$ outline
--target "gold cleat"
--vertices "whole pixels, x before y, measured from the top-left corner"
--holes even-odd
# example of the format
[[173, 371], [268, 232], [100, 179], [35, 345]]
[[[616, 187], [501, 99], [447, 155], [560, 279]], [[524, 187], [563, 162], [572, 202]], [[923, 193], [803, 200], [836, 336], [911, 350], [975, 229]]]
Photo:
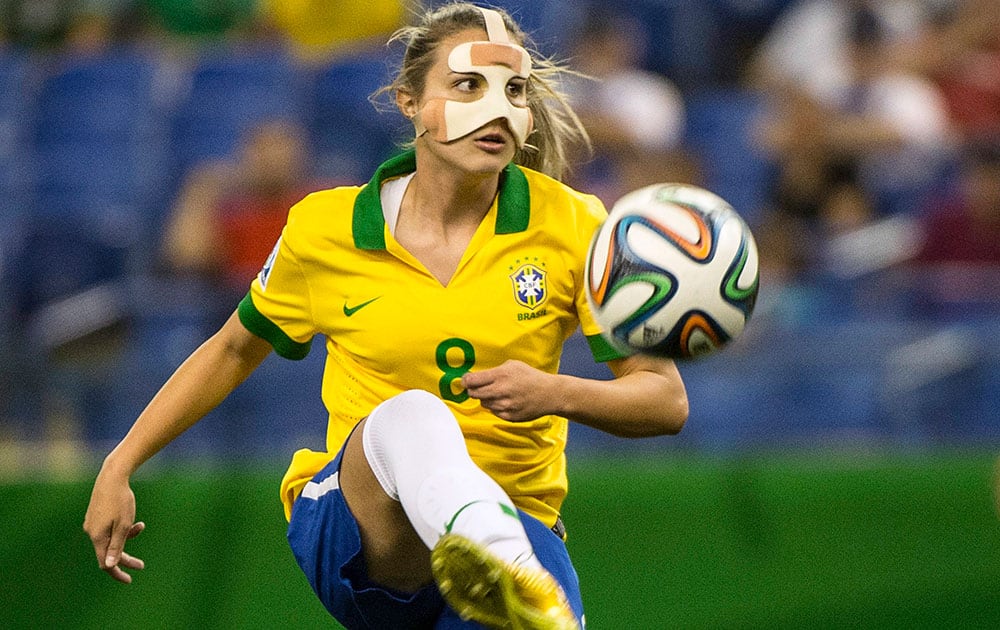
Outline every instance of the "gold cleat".
[[547, 572], [507, 564], [476, 543], [462, 536], [449, 533], [441, 537], [431, 553], [432, 572], [439, 589], [447, 603], [465, 620], [471, 620], [495, 630], [580, 630], [579, 625], [558, 582]]

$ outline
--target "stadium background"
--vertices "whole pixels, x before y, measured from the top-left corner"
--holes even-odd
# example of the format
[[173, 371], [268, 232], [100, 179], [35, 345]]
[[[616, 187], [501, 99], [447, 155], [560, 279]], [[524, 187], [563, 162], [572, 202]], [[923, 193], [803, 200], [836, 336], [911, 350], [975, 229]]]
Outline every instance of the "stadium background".
[[[330, 627], [287, 551], [275, 488], [292, 449], [322, 444], [323, 415], [318, 398], [320, 351], [298, 364], [271, 358], [228, 402], [147, 465], [135, 479], [140, 515], [150, 527], [133, 545], [148, 567], [128, 589], [100, 574], [80, 525], [99, 458], [124, 432], [156, 387], [210, 331], [201, 296], [162, 279], [153, 268], [157, 239], [183, 172], [200, 159], [234, 152], [242, 128], [273, 116], [293, 116], [309, 128], [320, 174], [362, 181], [403, 133], [396, 118], [375, 116], [364, 96], [384, 82], [384, 50], [343, 54], [326, 63], [304, 62], [276, 43], [206, 39], [181, 51], [151, 39], [90, 54], [0, 44], [0, 419], [0, 503], [2, 511], [0, 627], [11, 628]], [[693, 410], [680, 437], [625, 442], [574, 426], [570, 443], [571, 494], [564, 510], [592, 628], [999, 627], [1000, 535], [994, 506], [993, 473], [1000, 421], [1000, 320], [996, 301], [929, 304], [918, 269], [893, 267], [851, 277], [818, 273], [778, 296], [763, 277], [761, 301], [745, 337], [719, 356], [682, 367]], [[676, 80], [686, 99], [685, 142], [703, 161], [707, 186], [730, 200], [752, 222], [767, 193], [769, 167], [748, 133], [763, 96], [739, 85], [733, 62], [763, 34], [788, 1], [641, 1], [604, 3], [638, 14], [657, 42], [644, 63]], [[549, 0], [505, 3], [543, 46], [555, 52], [586, 4]], [[574, 337], [564, 359], [564, 371], [602, 376]]]

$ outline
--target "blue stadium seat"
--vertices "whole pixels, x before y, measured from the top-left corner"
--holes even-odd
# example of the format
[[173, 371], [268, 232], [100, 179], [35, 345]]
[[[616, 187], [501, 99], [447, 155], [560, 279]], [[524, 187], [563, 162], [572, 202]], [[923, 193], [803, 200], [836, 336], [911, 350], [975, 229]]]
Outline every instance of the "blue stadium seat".
[[165, 147], [163, 142], [162, 111], [157, 94], [158, 59], [140, 50], [121, 48], [93, 57], [54, 54], [49, 60], [53, 68], [41, 81], [31, 136], [32, 150], [36, 161], [35, 198], [37, 212], [49, 215], [82, 215], [89, 220], [102, 221], [112, 217], [125, 217], [139, 226], [153, 210], [150, 206], [162, 197]]
[[52, 56], [54, 71], [44, 79], [38, 103], [38, 122], [35, 133], [37, 141], [45, 143], [76, 139], [103, 139], [124, 142], [138, 134], [142, 135], [151, 123], [150, 107], [153, 102], [156, 61], [152, 56], [133, 49], [117, 49], [92, 58], [68, 54]]
[[21, 214], [30, 197], [31, 184], [33, 180], [33, 161], [25, 131], [34, 115], [34, 86], [31, 80], [32, 70], [29, 55], [23, 50], [11, 49], [0, 46], [0, 89], [0, 214], [10, 218], [17, 214]]
[[380, 112], [368, 98], [391, 80], [384, 54], [379, 50], [379, 54], [360, 53], [350, 57], [338, 58], [317, 72], [310, 83], [308, 103], [310, 113], [308, 124], [313, 147], [317, 154], [319, 175], [324, 178], [362, 183], [368, 179], [375, 168], [397, 150], [396, 139], [412, 138], [412, 128], [395, 109], [390, 98], [385, 101], [392, 111]]
[[485, 4], [505, 9], [528, 35], [543, 55], [561, 57], [569, 43], [570, 39], [581, 24], [588, 9], [580, 0], [493, 0]]
[[40, 147], [36, 149], [40, 167], [40, 176], [36, 185], [39, 212], [46, 214], [79, 214], [95, 216], [105, 213], [139, 214], [138, 207], [151, 189], [144, 183], [146, 174], [141, 171], [141, 161], [137, 155], [141, 148], [96, 141], [76, 141]]
[[717, 26], [711, 7], [704, 2], [686, 2], [655, 0], [637, 0], [629, 2], [617, 1], [613, 7], [634, 18], [645, 31], [645, 51], [641, 65], [650, 70], [662, 73], [684, 90], [702, 85], [710, 76], [716, 61], [715, 51], [718, 41]]
[[258, 49], [216, 48], [202, 53], [186, 76], [187, 81], [172, 116], [170, 134], [173, 181], [193, 165], [204, 160], [228, 157], [235, 152], [245, 131], [254, 125], [268, 120], [281, 119], [301, 120], [302, 114], [302, 90], [299, 67], [284, 49]]
[[23, 237], [8, 262], [12, 287], [7, 297], [16, 307], [16, 317], [29, 321], [40, 309], [98, 285], [122, 282], [129, 274], [130, 257], [125, 242], [95, 225], [76, 217], [34, 215], [23, 220]]
[[744, 65], [754, 47], [766, 33], [783, 8], [793, 0], [756, 0], [752, 2], [737, 0], [606, 0], [598, 6], [616, 9], [636, 18], [645, 30], [647, 41], [643, 64], [647, 69], [662, 73], [686, 91], [698, 90], [718, 85], [737, 85], [742, 77]]
[[752, 136], [754, 123], [763, 107], [762, 97], [755, 92], [736, 89], [719, 88], [690, 94], [686, 99], [686, 114], [687, 126], [685, 140], [689, 147], [700, 156], [706, 187], [726, 199], [753, 227], [759, 218], [765, 202], [772, 170], [771, 165], [756, 146]]

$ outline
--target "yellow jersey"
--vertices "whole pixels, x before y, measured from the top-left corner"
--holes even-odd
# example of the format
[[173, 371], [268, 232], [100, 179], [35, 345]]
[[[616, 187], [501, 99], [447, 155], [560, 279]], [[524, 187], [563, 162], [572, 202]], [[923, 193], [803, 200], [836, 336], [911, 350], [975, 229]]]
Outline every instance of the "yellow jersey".
[[327, 352], [321, 394], [329, 414], [325, 452], [297, 451], [282, 482], [281, 494], [287, 518], [300, 489], [335, 456], [355, 425], [381, 402], [408, 389], [422, 389], [438, 395], [455, 412], [473, 460], [503, 487], [517, 506], [552, 526], [567, 491], [565, 456], [567, 420], [552, 415], [517, 424], [499, 419], [463, 390], [460, 379], [465, 372], [493, 368], [512, 358], [553, 374], [558, 370], [563, 342], [581, 325], [597, 362], [620, 356], [602, 339], [586, 303], [584, 268], [590, 238], [607, 214], [603, 204], [594, 196], [582, 194], [545, 175], [511, 164], [503, 172], [497, 197], [470, 242], [452, 278], [444, 285], [394, 239], [385, 218], [380, 197], [381, 184], [415, 171], [415, 156], [411, 150], [385, 162], [364, 187], [343, 187], [313, 193], [291, 208], [279, 241], [237, 312], [246, 329], [270, 342], [279, 355], [294, 359], [306, 356], [313, 336], [323, 335]]

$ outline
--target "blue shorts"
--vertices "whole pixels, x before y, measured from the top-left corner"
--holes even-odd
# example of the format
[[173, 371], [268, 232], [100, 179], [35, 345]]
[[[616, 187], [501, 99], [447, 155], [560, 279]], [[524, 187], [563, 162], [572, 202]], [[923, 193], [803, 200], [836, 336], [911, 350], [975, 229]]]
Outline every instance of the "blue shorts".
[[[368, 578], [357, 524], [344, 499], [337, 482], [343, 449], [333, 461], [315, 476], [308, 497], [306, 491], [295, 501], [288, 530], [288, 539], [293, 552], [314, 591], [330, 613], [349, 630], [362, 629], [433, 629], [438, 630], [483, 628], [479, 624], [464, 621], [447, 606], [434, 584], [430, 584], [413, 594], [397, 592], [374, 583]], [[560, 583], [577, 617], [582, 619], [583, 609], [577, 575], [563, 541], [541, 521], [519, 510], [520, 517], [538, 559]]]

